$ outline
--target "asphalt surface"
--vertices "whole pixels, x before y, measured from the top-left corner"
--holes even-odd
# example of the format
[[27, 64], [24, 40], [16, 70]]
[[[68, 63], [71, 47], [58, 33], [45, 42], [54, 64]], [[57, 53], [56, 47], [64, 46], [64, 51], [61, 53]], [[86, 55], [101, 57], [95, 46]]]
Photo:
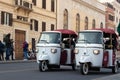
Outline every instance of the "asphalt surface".
[[[108, 76], [95, 79], [93, 80], [120, 80], [120, 73], [119, 73], [112, 75]], [[0, 64], [4, 64], [15, 63], [23, 63], [36, 62], [36, 60], [26, 60], [28, 61], [20, 60], [14, 60], [12, 61], [0, 61]], [[119, 70], [120, 70], [120, 69], [119, 68]]]

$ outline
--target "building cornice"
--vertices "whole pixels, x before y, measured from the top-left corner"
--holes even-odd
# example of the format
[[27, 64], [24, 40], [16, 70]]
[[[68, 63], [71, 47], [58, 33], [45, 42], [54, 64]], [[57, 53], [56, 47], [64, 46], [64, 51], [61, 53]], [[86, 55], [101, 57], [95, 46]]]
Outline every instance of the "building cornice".
[[87, 7], [96, 11], [105, 15], [105, 11], [102, 10], [90, 4], [85, 2], [86, 1], [80, 0], [72, 0], [79, 3]]

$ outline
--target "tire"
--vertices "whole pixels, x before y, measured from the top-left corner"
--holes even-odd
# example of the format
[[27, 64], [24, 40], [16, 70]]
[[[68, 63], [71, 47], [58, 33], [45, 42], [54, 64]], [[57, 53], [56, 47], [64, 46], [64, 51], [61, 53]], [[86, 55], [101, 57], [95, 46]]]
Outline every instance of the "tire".
[[118, 72], [118, 63], [116, 63], [114, 67], [112, 69], [112, 73], [114, 73], [114, 74]]
[[41, 61], [39, 64], [39, 71], [44, 72], [48, 69], [47, 62], [48, 61]]
[[80, 65], [80, 70], [81, 74], [86, 75], [87, 75], [89, 70], [89, 66], [88, 63], [83, 63], [81, 64]]

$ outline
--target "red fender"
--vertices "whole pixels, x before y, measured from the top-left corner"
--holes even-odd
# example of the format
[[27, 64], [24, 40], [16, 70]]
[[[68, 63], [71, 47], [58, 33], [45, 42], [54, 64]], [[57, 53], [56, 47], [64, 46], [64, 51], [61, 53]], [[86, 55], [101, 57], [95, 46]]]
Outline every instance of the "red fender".
[[61, 64], [65, 64], [67, 60], [67, 51], [65, 50], [61, 52], [60, 63]]

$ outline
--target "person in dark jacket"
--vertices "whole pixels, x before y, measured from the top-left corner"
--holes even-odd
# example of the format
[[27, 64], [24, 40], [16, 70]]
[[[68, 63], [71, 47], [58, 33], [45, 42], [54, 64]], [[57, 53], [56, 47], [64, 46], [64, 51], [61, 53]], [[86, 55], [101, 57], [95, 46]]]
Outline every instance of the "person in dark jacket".
[[24, 60], [28, 60], [28, 43], [25, 41], [23, 44], [23, 48]]
[[1, 40], [0, 41], [0, 60], [4, 60], [4, 53], [3, 55], [5, 47]]
[[9, 33], [5, 36], [4, 40], [6, 49], [6, 60], [9, 60], [10, 52], [11, 43], [10, 38], [11, 34]]
[[14, 52], [13, 54], [14, 50], [14, 47], [13, 42], [14, 42], [12, 38], [11, 41], [10, 52], [11, 59], [14, 60], [13, 55], [14, 57]]

